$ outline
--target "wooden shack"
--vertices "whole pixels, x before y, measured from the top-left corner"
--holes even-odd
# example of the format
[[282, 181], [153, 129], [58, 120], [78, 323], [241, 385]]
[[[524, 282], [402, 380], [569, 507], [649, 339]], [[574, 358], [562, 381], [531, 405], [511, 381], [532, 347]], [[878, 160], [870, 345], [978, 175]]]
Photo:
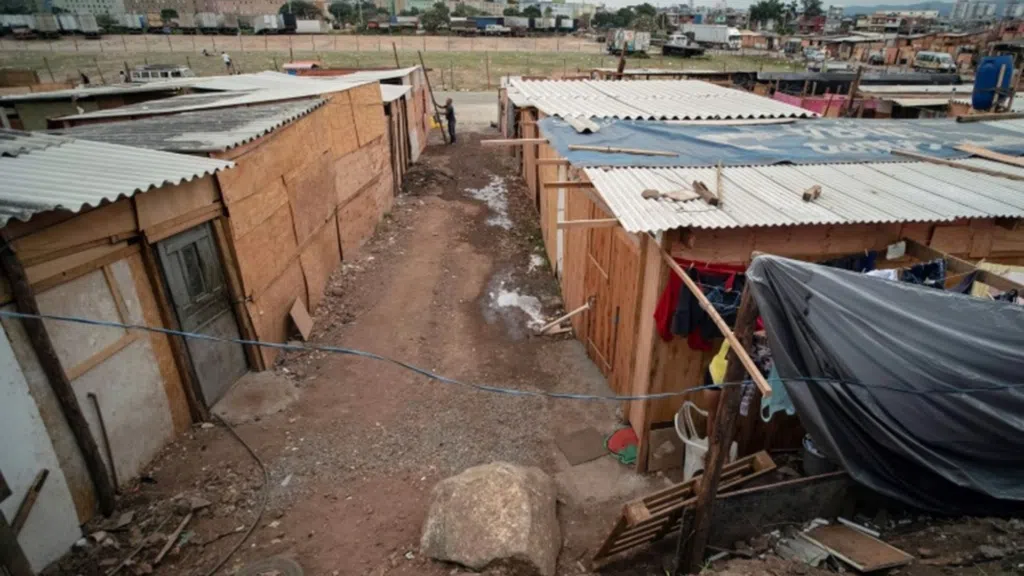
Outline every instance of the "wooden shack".
[[[243, 333], [249, 338], [278, 343], [287, 339], [290, 322], [288, 314], [297, 297], [310, 312], [320, 303], [326, 281], [343, 259], [354, 259], [385, 213], [389, 211], [396, 193], [387, 119], [377, 83], [366, 83], [333, 93], [324, 98], [263, 101], [262, 105], [240, 106], [164, 114], [126, 122], [107, 122], [82, 126], [68, 132], [78, 137], [209, 156], [235, 162], [236, 169], [218, 177], [233, 252], [236, 256], [244, 310], [240, 310]], [[278, 351], [265, 348], [251, 354], [252, 367], [261, 369], [271, 365]], [[215, 122], [226, 128], [224, 138], [206, 132], [205, 127]]]
[[[708, 366], [720, 347], [692, 349], [685, 338], [664, 339], [654, 329], [654, 311], [669, 279], [668, 256], [688, 262], [745, 268], [755, 251], [817, 261], [870, 251], [885, 251], [888, 246], [907, 238], [936, 251], [966, 259], [1018, 263], [1024, 256], [1024, 229], [1017, 223], [1024, 214], [1022, 168], [987, 160], [904, 164], [824, 165], [807, 168], [784, 166], [713, 168], [643, 167], [644, 157], [619, 154], [617, 166], [604, 168], [573, 165], [525, 120], [520, 125], [524, 138], [534, 138], [521, 146], [526, 183], [539, 194], [537, 203], [541, 230], [549, 259], [561, 285], [565, 308], [570, 311], [589, 303], [591, 308], [572, 319], [575, 334], [617, 395], [638, 395], [682, 391], [704, 385]], [[645, 469], [650, 430], [670, 425], [683, 400], [690, 399], [707, 408], [716, 394], [702, 392], [652, 401], [629, 401], [623, 410], [641, 441], [639, 468]], [[795, 447], [802, 433], [792, 417], [777, 418], [765, 425], [755, 411], [742, 421], [739, 435], [742, 454], [764, 448]], [[724, 206], [704, 205], [678, 209], [672, 200], [642, 198], [645, 189], [669, 194], [692, 190], [690, 182], [703, 181], [714, 194], [720, 185]], [[801, 193], [817, 186], [828, 200], [802, 200]], [[907, 260], [896, 260], [883, 266], [900, 266]], [[575, 134], [571, 128], [561, 124], [564, 134]]]
[[[207, 241], [184, 246], [201, 249], [210, 282], [201, 291], [212, 297], [210, 311], [221, 311], [234, 323], [222, 276], [227, 276], [230, 255], [223, 249], [227, 237], [218, 220], [222, 210], [216, 177], [232, 166], [230, 162], [44, 135], [0, 131], [0, 170], [6, 176], [0, 184], [0, 230], [4, 252], [0, 262], [0, 311], [27, 311], [26, 292], [40, 313], [162, 328], [177, 328], [176, 315], [187, 303], [175, 307], [168, 295], [183, 271], [171, 262], [188, 234], [199, 229]], [[34, 571], [40, 571], [67, 551], [81, 535], [80, 527], [100, 509], [108, 514], [113, 505], [113, 486], [130, 482], [165, 445], [205, 413], [202, 392], [194, 377], [209, 365], [193, 365], [181, 342], [164, 334], [50, 320], [43, 322], [45, 347], [40, 346], [38, 322], [0, 316], [0, 432], [7, 448], [0, 451], [0, 471], [16, 496], [3, 502], [2, 510], [8, 519], [42, 468], [50, 473], [18, 540]], [[226, 351], [218, 342], [192, 348], [197, 354]], [[172, 284], [163, 283], [165, 272]]]

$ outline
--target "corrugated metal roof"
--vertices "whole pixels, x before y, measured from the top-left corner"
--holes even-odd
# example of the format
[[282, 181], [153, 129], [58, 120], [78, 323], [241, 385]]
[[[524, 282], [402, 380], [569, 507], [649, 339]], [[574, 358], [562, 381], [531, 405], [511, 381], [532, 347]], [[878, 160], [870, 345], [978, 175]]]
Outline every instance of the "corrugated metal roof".
[[89, 124], [63, 131], [67, 136], [100, 142], [159, 150], [192, 153], [221, 152], [252, 141], [296, 120], [326, 103], [325, 98], [298, 101], [156, 116], [128, 121]]
[[534, 106], [549, 116], [661, 120], [738, 119], [755, 118], [803, 118], [818, 116], [811, 111], [742, 91], [694, 80], [637, 80], [628, 82], [595, 80], [573, 81], [541, 80], [537, 81], [517, 79], [510, 81], [507, 94], [517, 107]]
[[85, 86], [77, 88], [4, 96], [0, 97], [0, 104], [11, 104], [21, 102], [78, 99], [86, 99], [99, 96], [114, 95], [127, 95], [141, 93], [168, 91], [174, 91], [191, 86], [203, 80], [200, 78], [182, 78], [150, 83], [132, 84], [116, 84], [101, 86]]
[[[1024, 217], [1024, 182], [925, 163], [886, 163], [748, 167], [726, 168], [722, 171], [722, 205], [714, 208], [700, 199], [681, 202], [664, 199], [644, 199], [641, 194], [646, 188], [666, 192], [679, 190], [692, 191], [693, 180], [699, 180], [715, 192], [716, 172], [715, 168], [586, 168], [585, 172], [598, 193], [628, 232], [655, 232], [684, 227], [717, 229], [768, 226], [833, 224], [919, 222], [939, 222], [972, 217]], [[822, 195], [814, 202], [803, 202], [802, 192], [815, 185], [822, 186]], [[991, 163], [995, 169], [1024, 175], [1024, 170]], [[979, 159], [967, 159], [963, 163], [981, 165]]]
[[76, 121], [138, 116], [148, 116], [164, 114], [173, 114], [192, 111], [254, 105], [282, 101], [304, 99], [346, 90], [366, 83], [347, 83], [328, 82], [308, 85], [305, 84], [262, 89], [250, 91], [192, 94], [160, 100], [154, 100], [132, 105], [62, 117], [56, 120]]
[[391, 102], [407, 94], [412, 90], [412, 86], [408, 85], [396, 85], [380, 84], [381, 93], [383, 102]]
[[166, 185], [174, 185], [230, 168], [235, 164], [228, 161], [73, 139], [67, 137], [0, 129], [0, 175], [0, 227], [11, 219], [28, 220], [34, 214], [48, 210], [61, 209], [77, 212], [84, 208], [98, 205]]

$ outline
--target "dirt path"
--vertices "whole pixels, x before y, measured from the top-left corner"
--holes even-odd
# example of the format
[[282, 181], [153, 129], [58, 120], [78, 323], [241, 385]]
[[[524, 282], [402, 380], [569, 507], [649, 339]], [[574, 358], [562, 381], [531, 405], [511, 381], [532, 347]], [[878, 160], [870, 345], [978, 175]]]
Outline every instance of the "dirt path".
[[[592, 425], [605, 435], [616, 428], [615, 404], [548, 400], [487, 393], [437, 382], [392, 365], [356, 357], [296, 352], [283, 359], [272, 374], [261, 375], [265, 388], [233, 389], [235, 418], [282, 390], [297, 390], [297, 399], [278, 413], [257, 415], [235, 428], [265, 462], [270, 476], [269, 504], [257, 530], [226, 567], [231, 568], [275, 554], [292, 556], [311, 574], [448, 574], [453, 568], [419, 558], [418, 543], [430, 491], [436, 481], [471, 466], [499, 460], [542, 467], [558, 481], [565, 546], [561, 563], [566, 574], [578, 574], [576, 560], [593, 551], [625, 499], [661, 485], [663, 478], [640, 478], [609, 456], [572, 468], [554, 445], [555, 435]], [[542, 254], [535, 214], [514, 171], [512, 158], [477, 145], [480, 135], [464, 135], [455, 147], [432, 146], [410, 177], [406, 190], [369, 245], [333, 278], [317, 314], [313, 341], [391, 356], [456, 379], [512, 388], [609, 393], [602, 377], [575, 340], [529, 337], [530, 314], [507, 303], [516, 301], [535, 315], [552, 316], [561, 310], [557, 287]], [[172, 552], [158, 570], [167, 574], [204, 574], [239, 537], [234, 531], [251, 523], [260, 498], [260, 474], [247, 455], [223, 428], [206, 426], [171, 445], [153, 465], [149, 480], [124, 498], [123, 507], [154, 521], [139, 521], [124, 542], [151, 533], [158, 517], [169, 515], [176, 495], [200, 496], [210, 502], [189, 525], [190, 543]], [[94, 568], [101, 559], [125, 555], [91, 553]], [[79, 564], [78, 573], [95, 573]]]

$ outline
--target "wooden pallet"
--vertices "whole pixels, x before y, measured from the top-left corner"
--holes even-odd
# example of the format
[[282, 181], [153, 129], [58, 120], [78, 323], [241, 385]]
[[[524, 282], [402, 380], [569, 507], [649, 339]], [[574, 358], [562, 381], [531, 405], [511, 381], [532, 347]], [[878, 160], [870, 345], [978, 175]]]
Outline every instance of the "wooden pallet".
[[[661, 539], [679, 529], [683, 510], [695, 503], [701, 475], [689, 480], [626, 504], [614, 528], [593, 558], [594, 562]], [[740, 459], [723, 467], [718, 492], [724, 494], [744, 483], [773, 471], [777, 466], [767, 453], [763, 451]]]

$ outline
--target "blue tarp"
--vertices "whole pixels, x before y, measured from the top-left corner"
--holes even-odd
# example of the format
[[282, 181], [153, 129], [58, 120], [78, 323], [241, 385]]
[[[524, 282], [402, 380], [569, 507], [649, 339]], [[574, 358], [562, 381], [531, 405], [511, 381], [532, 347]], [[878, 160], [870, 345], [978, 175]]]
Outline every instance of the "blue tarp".
[[[898, 160], [903, 159], [889, 154], [892, 149], [908, 150], [943, 158], [959, 158], [970, 156], [953, 148], [959, 143], [973, 143], [1005, 154], [1024, 155], [1024, 133], [999, 127], [1000, 122], [976, 123], [958, 123], [950, 119], [904, 120], [832, 119], [799, 120], [792, 123], [737, 126], [681, 125], [662, 122], [615, 120], [599, 120], [600, 131], [593, 134], [579, 134], [563, 120], [550, 116], [539, 121], [540, 130], [562, 157], [579, 166], [712, 166], [721, 161], [725, 166], [832, 163]], [[570, 144], [631, 148], [677, 152], [677, 157], [648, 156], [568, 150]]]

